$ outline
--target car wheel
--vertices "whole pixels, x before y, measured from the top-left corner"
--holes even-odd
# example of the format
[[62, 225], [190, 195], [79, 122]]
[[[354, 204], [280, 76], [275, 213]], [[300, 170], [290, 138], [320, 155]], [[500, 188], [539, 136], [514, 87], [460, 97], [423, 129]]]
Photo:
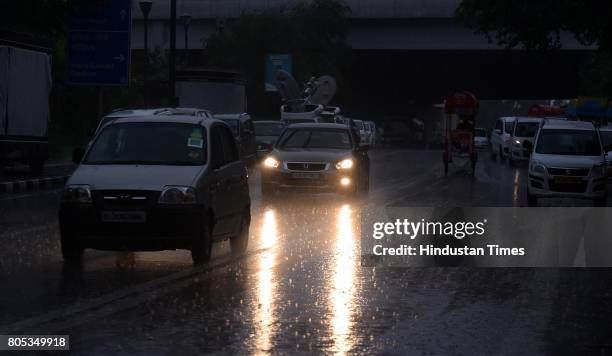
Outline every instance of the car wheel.
[[602, 197], [604, 198], [598, 198], [594, 200], [594, 206], [597, 207], [606, 207], [607, 203], [607, 197]]
[[528, 206], [531, 207], [537, 207], [538, 205], [538, 199], [537, 197], [533, 195], [528, 192], [527, 194], [527, 198]]
[[62, 256], [65, 262], [73, 264], [81, 263], [84, 252], [84, 248], [80, 246], [76, 240], [76, 234], [65, 231], [61, 231], [61, 250]]
[[206, 265], [210, 260], [212, 252], [212, 227], [207, 224], [193, 237], [191, 248], [191, 254], [194, 265]]
[[250, 219], [250, 210], [247, 210], [243, 215], [241, 222], [241, 227], [239, 233], [236, 235], [231, 237], [230, 240], [231, 253], [236, 256], [241, 255], [246, 251], [248, 244], [249, 235]]

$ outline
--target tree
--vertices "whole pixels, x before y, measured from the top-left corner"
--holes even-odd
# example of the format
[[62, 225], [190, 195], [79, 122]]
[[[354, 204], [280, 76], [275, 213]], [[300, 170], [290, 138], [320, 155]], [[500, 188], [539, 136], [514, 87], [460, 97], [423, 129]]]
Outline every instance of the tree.
[[267, 53], [288, 53], [294, 56], [294, 75], [300, 80], [308, 80], [312, 75], [329, 74], [335, 76], [342, 82], [340, 64], [345, 62], [349, 52], [345, 41], [349, 26], [348, 17], [350, 10], [344, 3], [333, 0], [314, 0], [289, 7], [278, 7], [242, 14], [238, 19], [233, 21], [221, 32], [210, 37], [207, 42], [208, 65], [220, 68], [238, 70], [246, 74], [250, 103], [255, 102], [264, 96], [264, 61]]
[[462, 24], [487, 37], [490, 42], [494, 41], [507, 48], [523, 47], [529, 50], [554, 50], [562, 47], [562, 33], [572, 34], [583, 45], [596, 46], [599, 50], [586, 61], [581, 72], [581, 90], [584, 95], [590, 95], [612, 97], [612, 59], [612, 2], [604, 0], [595, 1], [579, 0], [495, 0], [463, 0], [456, 12], [456, 18]]
[[496, 40], [499, 44], [509, 48], [514, 48], [522, 45], [528, 49], [542, 49], [561, 48], [561, 33], [566, 32], [572, 33], [583, 45], [596, 45], [603, 51], [612, 51], [612, 3], [604, 0], [598, 1], [574, 0], [543, 0], [539, 1], [527, 0], [463, 0], [456, 12], [456, 16], [459, 22], [474, 30], [478, 33], [486, 35], [490, 41]]

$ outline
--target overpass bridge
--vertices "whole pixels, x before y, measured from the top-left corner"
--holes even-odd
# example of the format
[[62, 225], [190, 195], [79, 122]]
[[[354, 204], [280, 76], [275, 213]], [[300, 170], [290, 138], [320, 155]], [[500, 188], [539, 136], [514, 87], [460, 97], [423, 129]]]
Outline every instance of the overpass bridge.
[[[593, 48], [584, 48], [571, 35], [563, 35], [563, 49], [550, 53], [538, 53], [521, 50], [505, 50], [456, 23], [453, 17], [460, 0], [344, 0], [351, 9], [348, 43], [354, 50], [353, 62], [346, 68], [348, 87], [338, 99], [344, 105], [356, 110], [369, 111], [375, 106], [394, 113], [408, 100], [426, 103], [438, 102], [448, 91], [467, 88], [483, 99], [537, 99], [568, 98], [578, 96], [579, 68]], [[243, 13], [273, 7], [294, 4], [296, 0], [178, 0], [177, 15], [188, 14], [192, 18], [189, 28], [189, 50], [194, 51], [205, 49], [208, 36]], [[168, 49], [170, 0], [156, 0], [150, 13], [149, 34], [150, 48]], [[138, 3], [134, 0], [132, 48], [136, 50], [143, 49], [143, 22]], [[177, 50], [183, 50], [184, 31], [179, 19], [177, 25]]]

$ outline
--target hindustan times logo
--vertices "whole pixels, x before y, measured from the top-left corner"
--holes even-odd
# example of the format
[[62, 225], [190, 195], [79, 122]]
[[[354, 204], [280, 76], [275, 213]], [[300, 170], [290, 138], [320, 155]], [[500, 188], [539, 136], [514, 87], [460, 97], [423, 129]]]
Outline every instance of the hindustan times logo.
[[411, 221], [407, 219], [396, 219], [396, 222], [377, 222], [373, 223], [372, 238], [379, 240], [386, 236], [392, 236], [407, 237], [412, 240], [420, 236], [451, 236], [460, 240], [466, 237], [481, 236], [485, 234], [486, 230], [485, 228], [487, 221], [486, 219], [475, 222], [451, 222], [429, 221], [422, 219], [419, 221]]

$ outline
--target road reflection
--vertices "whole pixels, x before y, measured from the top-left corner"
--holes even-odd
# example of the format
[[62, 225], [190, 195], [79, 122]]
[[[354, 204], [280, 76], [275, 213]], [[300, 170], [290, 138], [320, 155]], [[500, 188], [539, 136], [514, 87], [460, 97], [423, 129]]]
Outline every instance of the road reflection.
[[513, 206], [519, 206], [520, 198], [519, 190], [520, 186], [520, 170], [515, 168], [515, 172], [513, 184], [513, 199], [512, 197], [513, 202]]
[[274, 281], [274, 273], [273, 268], [276, 261], [277, 255], [275, 246], [278, 238], [278, 227], [276, 214], [273, 209], [265, 211], [261, 231], [258, 238], [262, 249], [267, 249], [259, 255], [257, 281], [257, 302], [255, 330], [255, 345], [258, 353], [266, 353], [271, 350], [272, 342], [271, 340], [276, 330], [275, 314], [276, 290], [276, 284]]
[[353, 345], [353, 340], [351, 336], [352, 319], [352, 315], [355, 308], [355, 292], [356, 285], [355, 280], [356, 275], [357, 237], [354, 232], [353, 217], [353, 211], [349, 205], [343, 205], [340, 209], [337, 216], [337, 231], [335, 239], [334, 264], [333, 268], [334, 272], [331, 291], [329, 296], [331, 312], [331, 329], [336, 353], [344, 354], [350, 351]]

